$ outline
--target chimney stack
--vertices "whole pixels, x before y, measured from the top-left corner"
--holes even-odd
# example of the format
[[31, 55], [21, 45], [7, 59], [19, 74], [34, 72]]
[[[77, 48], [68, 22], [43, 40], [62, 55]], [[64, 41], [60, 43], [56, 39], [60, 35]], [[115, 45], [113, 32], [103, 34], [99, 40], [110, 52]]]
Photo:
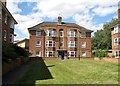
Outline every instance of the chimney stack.
[[61, 25], [62, 23], [62, 17], [58, 16], [58, 24]]

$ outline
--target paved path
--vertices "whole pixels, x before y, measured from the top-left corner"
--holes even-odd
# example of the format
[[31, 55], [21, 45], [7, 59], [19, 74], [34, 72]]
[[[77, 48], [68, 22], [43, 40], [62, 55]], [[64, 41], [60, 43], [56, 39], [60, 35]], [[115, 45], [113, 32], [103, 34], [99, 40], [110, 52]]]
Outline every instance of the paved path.
[[27, 71], [29, 68], [33, 63], [33, 61], [31, 61], [27, 63], [22, 65], [18, 68], [17, 68], [14, 70], [10, 72], [6, 75], [2, 77], [2, 83], [3, 85], [8, 84], [15, 84], [15, 82], [21, 78]]

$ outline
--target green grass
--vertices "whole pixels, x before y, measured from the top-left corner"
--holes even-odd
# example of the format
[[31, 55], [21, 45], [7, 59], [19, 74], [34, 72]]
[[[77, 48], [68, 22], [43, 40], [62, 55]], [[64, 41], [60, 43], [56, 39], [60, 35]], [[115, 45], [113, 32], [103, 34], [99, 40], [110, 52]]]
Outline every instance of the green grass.
[[107, 62], [103, 61], [83, 60], [64, 60], [66, 61], [57, 60], [51, 61], [53, 60], [48, 60], [46, 61], [37, 61], [31, 66], [29, 70], [17, 83], [22, 84], [118, 84], [118, 64], [116, 63]]

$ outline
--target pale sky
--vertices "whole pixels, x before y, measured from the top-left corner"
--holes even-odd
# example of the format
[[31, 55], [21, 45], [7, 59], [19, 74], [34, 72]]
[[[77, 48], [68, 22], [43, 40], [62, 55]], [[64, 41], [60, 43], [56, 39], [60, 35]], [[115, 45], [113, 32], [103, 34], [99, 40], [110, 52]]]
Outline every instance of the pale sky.
[[15, 40], [20, 40], [25, 38], [29, 38], [28, 28], [40, 23], [44, 21], [52, 21], [57, 22], [57, 18], [59, 15], [63, 18], [63, 22], [70, 22], [75, 23], [86, 28], [94, 31], [94, 32], [98, 30], [102, 29], [103, 24], [112, 20], [112, 18], [117, 18], [118, 0], [15, 0], [7, 0], [7, 7], [12, 14], [14, 18], [15, 18], [18, 23], [15, 28], [15, 32], [17, 35], [15, 38]]

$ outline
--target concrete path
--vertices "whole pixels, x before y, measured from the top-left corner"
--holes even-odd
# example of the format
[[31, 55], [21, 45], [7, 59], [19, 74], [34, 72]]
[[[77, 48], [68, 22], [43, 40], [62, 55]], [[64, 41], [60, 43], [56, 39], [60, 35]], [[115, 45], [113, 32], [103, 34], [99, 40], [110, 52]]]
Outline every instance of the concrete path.
[[31, 61], [27, 63], [22, 65], [18, 68], [17, 68], [14, 70], [10, 72], [6, 75], [2, 77], [2, 84], [3, 86], [9, 84], [15, 84], [15, 82], [21, 78], [28, 70], [29, 68], [33, 63], [33, 61]]

